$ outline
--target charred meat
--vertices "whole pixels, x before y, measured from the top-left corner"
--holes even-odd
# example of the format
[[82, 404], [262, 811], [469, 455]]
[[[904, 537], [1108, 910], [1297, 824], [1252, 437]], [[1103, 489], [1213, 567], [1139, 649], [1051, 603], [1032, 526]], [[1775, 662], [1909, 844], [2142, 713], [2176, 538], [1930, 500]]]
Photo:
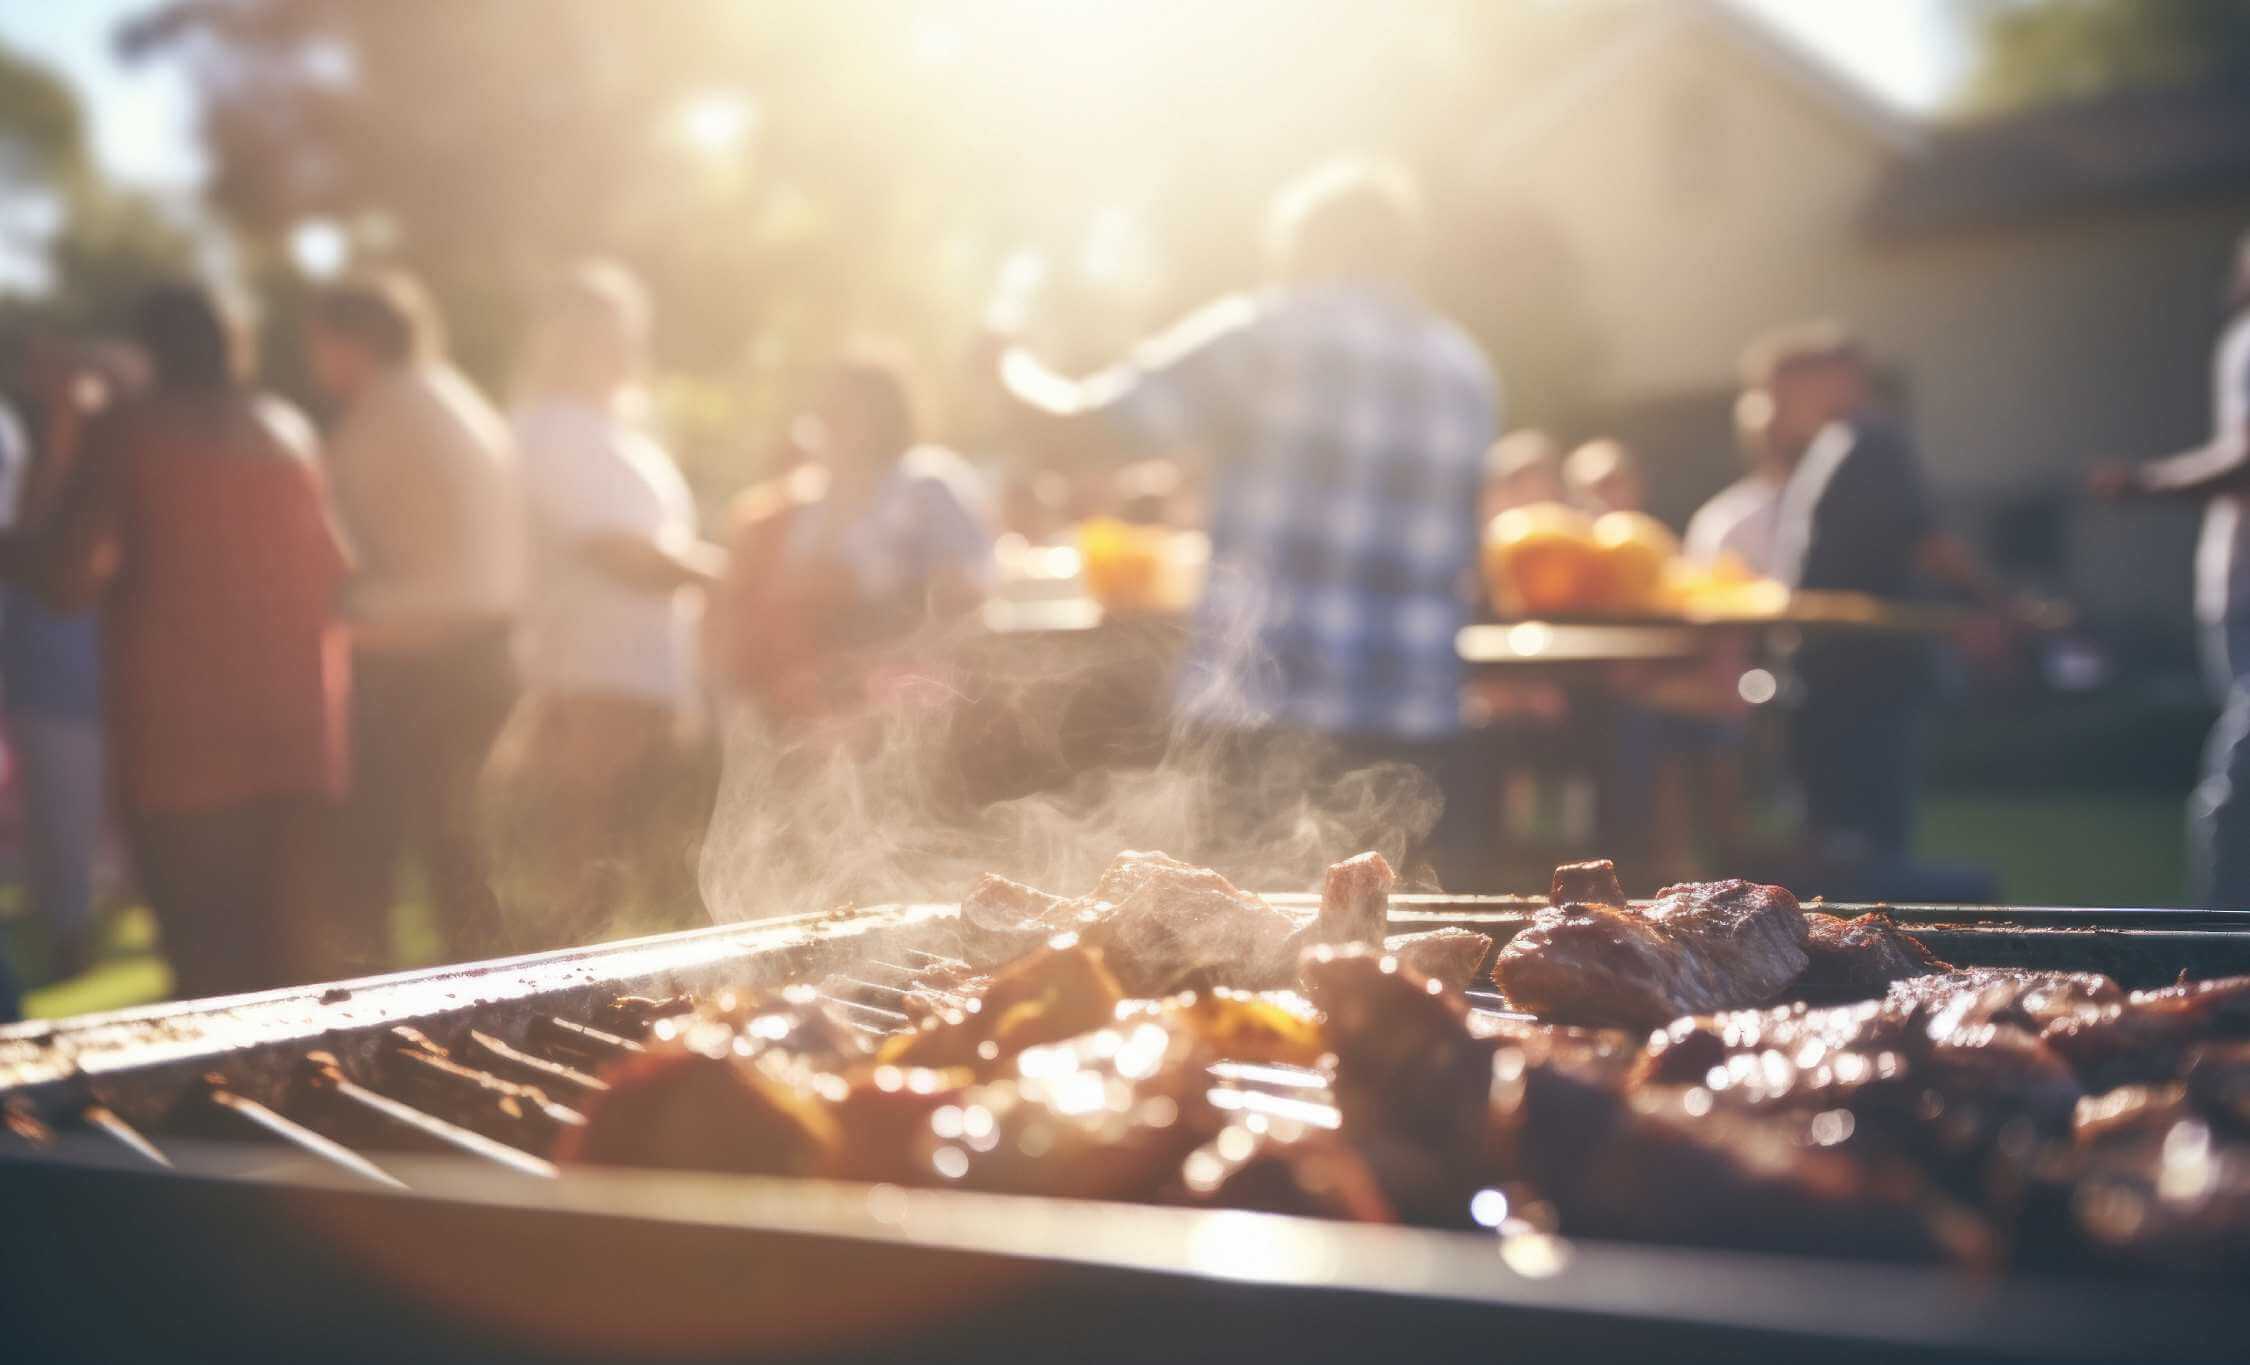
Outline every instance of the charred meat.
[[1896, 981], [1951, 971], [1951, 965], [1937, 958], [1920, 940], [1900, 929], [1893, 917], [1878, 911], [1850, 919], [1819, 913], [1808, 913], [1807, 968], [1790, 993], [1813, 1003], [1837, 1003], [1882, 997]]
[[1493, 977], [1509, 1000], [1544, 1017], [1568, 1022], [1656, 1027], [1683, 1015], [1757, 1005], [1774, 999], [1806, 969], [1808, 928], [1795, 898], [1783, 888], [1729, 881], [1669, 887], [1643, 910], [1574, 903], [1544, 910], [1501, 951]]

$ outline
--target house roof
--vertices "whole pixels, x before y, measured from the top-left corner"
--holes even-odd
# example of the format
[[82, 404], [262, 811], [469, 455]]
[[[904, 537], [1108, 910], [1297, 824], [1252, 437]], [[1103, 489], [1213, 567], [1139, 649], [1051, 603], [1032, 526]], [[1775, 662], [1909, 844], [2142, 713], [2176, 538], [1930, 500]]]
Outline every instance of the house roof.
[[1753, 54], [1779, 78], [1843, 120], [1897, 153], [1911, 153], [1922, 144], [1922, 125], [1837, 66], [1733, 0], [1626, 0], [1609, 7], [1593, 7], [1578, 16], [1594, 40], [1554, 78], [1530, 93], [1515, 113], [1487, 136], [1480, 148], [1483, 164], [1500, 166], [1552, 136], [1588, 105], [1634, 75], [1641, 64], [1697, 26], [1706, 26]]
[[1920, 155], [1893, 166], [1867, 211], [1866, 226], [1877, 237], [1895, 237], [2045, 219], [2162, 199], [2184, 199], [2216, 194], [2250, 194], [2250, 91], [2216, 87], [2113, 95], [2007, 116], [1937, 127]]

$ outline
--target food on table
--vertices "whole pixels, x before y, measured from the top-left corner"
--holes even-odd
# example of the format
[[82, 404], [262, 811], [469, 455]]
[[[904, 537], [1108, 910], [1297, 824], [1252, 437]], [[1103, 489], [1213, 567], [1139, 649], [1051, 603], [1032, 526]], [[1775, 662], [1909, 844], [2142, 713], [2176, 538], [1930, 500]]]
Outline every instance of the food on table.
[[1562, 614], [1596, 608], [1606, 597], [1603, 566], [1592, 540], [1592, 522], [1577, 510], [1557, 503], [1538, 503], [1506, 510], [1494, 518], [1485, 530], [1482, 559], [1488, 590], [1504, 612], [1513, 615]]
[[1503, 613], [1514, 616], [1606, 614], [1758, 619], [1775, 615], [1790, 606], [1790, 593], [1783, 584], [1754, 574], [1735, 559], [1700, 565], [1682, 559], [1677, 539], [1662, 522], [1639, 512], [1613, 511], [1591, 520], [1574, 508], [1553, 502], [1511, 508], [1495, 517], [1485, 529], [1482, 562], [1488, 592]]
[[1591, 530], [1592, 542], [1602, 568], [1603, 606], [1619, 611], [1661, 609], [1668, 568], [1680, 554], [1679, 541], [1663, 523], [1641, 512], [1611, 511], [1596, 519]]

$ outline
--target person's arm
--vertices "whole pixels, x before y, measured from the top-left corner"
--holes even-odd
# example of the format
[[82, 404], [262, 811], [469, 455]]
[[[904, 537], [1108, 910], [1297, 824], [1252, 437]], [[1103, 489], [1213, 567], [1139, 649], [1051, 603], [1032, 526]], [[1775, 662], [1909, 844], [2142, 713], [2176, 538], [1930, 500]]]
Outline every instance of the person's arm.
[[2250, 488], [2250, 431], [2238, 430], [2224, 434], [2207, 445], [2140, 463], [2113, 462], [2097, 467], [2088, 477], [2088, 488], [2098, 496], [2110, 499], [2145, 497], [2198, 498]]
[[1138, 347], [1128, 361], [1075, 380], [1048, 365], [1019, 344], [1003, 348], [997, 362], [1002, 397], [1012, 423], [1040, 448], [1066, 450], [1083, 459], [1089, 456], [1117, 459], [1192, 443], [1211, 434], [1250, 381], [1247, 352], [1259, 312], [1253, 300], [1237, 297], [1219, 301]]

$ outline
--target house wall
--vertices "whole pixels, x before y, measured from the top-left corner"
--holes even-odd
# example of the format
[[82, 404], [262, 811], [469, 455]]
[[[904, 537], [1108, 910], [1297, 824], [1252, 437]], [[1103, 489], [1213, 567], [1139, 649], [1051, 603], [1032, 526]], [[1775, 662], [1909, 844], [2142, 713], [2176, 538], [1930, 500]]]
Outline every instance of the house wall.
[[1677, 516], [1730, 475], [1730, 452], [1712, 449], [1741, 348], [1773, 324], [1827, 315], [1852, 322], [1891, 367], [1952, 527], [1979, 542], [2006, 509], [2044, 498], [2058, 526], [2065, 561], [2052, 583], [2099, 616], [2146, 616], [2185, 629], [2194, 514], [2186, 508], [2090, 508], [2075, 492], [2092, 461], [2162, 452], [2204, 439], [2208, 425], [2209, 351], [2221, 322], [2218, 296], [2235, 238], [2250, 224], [2250, 196], [2223, 203], [2147, 205], [2105, 215], [1880, 243], [1866, 238], [1862, 215], [1902, 150], [1765, 53], [1706, 23], [1691, 27], [1571, 113], [1554, 134], [1490, 173], [1551, 222], [1574, 255], [1595, 349], [1567, 405], [1583, 430], [1606, 423], [1640, 435], [1664, 513]]
[[[1956, 506], [1985, 507], [2042, 491], [2073, 496], [2086, 468], [2101, 459], [2134, 458], [2184, 448], [2210, 435], [2210, 351], [2224, 320], [2220, 296], [2236, 239], [2250, 224], [2250, 195], [2227, 202], [2149, 206], [2092, 217], [1856, 248], [1853, 315], [1882, 353], [1897, 359], [1910, 384], [1913, 419], [1937, 484]], [[2091, 612], [2186, 621], [2193, 525], [2191, 508], [2098, 508], [2070, 496], [2063, 514], [2069, 590]]]

